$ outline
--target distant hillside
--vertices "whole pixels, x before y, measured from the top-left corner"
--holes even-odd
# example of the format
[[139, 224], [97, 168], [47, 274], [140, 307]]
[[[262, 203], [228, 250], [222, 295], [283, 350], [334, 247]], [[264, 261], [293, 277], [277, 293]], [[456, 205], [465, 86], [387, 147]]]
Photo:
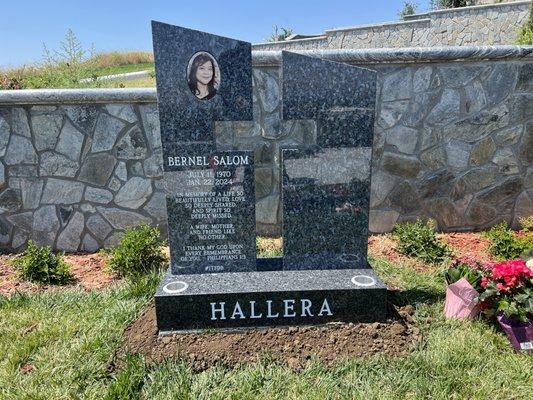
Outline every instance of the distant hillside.
[[[139, 82], [131, 81], [127, 82], [113, 81], [97, 81], [97, 77], [139, 71], [154, 71], [153, 54], [149, 52], [137, 51], [133, 52], [113, 52], [97, 54], [81, 62], [70, 62], [63, 59], [57, 60], [50, 58], [39, 64], [25, 66], [0, 72], [0, 89], [14, 90], [19, 89], [60, 88], [93, 87], [112, 87], [139, 86]], [[156, 83], [152, 77], [143, 79], [141, 86], [152, 86]], [[81, 83], [80, 79], [91, 78], [90, 82]]]

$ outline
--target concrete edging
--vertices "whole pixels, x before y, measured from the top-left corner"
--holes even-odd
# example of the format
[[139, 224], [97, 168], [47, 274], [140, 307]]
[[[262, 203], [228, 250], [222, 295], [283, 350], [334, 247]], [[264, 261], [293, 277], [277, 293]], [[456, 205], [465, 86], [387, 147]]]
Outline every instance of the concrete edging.
[[100, 76], [95, 79], [91, 78], [85, 78], [80, 80], [81, 83], [87, 83], [95, 81], [112, 81], [121, 80], [126, 81], [138, 79], [143, 78], [148, 78], [152, 72], [149, 70], [145, 70], [143, 71], [138, 71], [126, 73]]

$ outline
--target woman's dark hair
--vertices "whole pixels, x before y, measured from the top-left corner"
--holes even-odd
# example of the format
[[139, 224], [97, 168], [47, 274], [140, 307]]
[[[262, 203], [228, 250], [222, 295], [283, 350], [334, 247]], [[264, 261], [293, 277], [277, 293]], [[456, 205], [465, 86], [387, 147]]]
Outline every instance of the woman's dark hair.
[[197, 84], [196, 74], [199, 67], [207, 62], [211, 63], [213, 71], [213, 76], [207, 85], [208, 89], [208, 95], [201, 99], [209, 99], [213, 97], [216, 93], [215, 82], [216, 73], [215, 69], [215, 65], [212, 57], [205, 53], [201, 53], [195, 57], [192, 63], [188, 76], [188, 84], [190, 89], [196, 96], [200, 93]]

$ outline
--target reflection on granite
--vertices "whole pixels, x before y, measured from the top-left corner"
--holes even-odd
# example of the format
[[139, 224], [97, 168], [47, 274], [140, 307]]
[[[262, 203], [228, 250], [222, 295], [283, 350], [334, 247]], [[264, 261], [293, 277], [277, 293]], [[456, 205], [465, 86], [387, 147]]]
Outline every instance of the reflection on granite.
[[374, 108], [375, 104], [376, 84], [376, 72], [362, 68], [357, 68], [344, 64], [326, 61], [316, 58], [304, 56], [294, 53], [282, 52], [283, 118], [287, 120], [292, 119], [317, 119], [319, 112], [335, 112], [336, 110], [360, 108]]
[[374, 109], [349, 108], [337, 109], [334, 108], [328, 111], [320, 113], [317, 119], [317, 145], [324, 147], [372, 147], [372, 135], [368, 135], [368, 131], [373, 129], [374, 123]]
[[283, 114], [286, 119], [314, 119], [317, 123], [317, 144], [282, 149], [282, 163], [283, 179], [282, 186], [284, 257], [283, 265], [285, 270], [294, 270], [367, 268], [367, 249], [370, 176], [376, 89], [376, 73], [369, 70], [289, 53], [283, 51]]
[[[282, 153], [283, 165], [283, 215], [284, 237], [284, 269], [321, 269], [366, 268], [366, 262], [368, 227], [368, 210], [370, 187], [370, 148], [351, 149], [325, 149], [313, 151], [307, 150], [284, 149]], [[350, 161], [349, 155], [362, 157], [356, 159], [352, 164], [339, 162], [341, 159], [328, 157], [330, 152], [344, 153], [340, 150], [351, 150], [344, 155]], [[354, 168], [359, 164], [367, 164], [361, 169]]]

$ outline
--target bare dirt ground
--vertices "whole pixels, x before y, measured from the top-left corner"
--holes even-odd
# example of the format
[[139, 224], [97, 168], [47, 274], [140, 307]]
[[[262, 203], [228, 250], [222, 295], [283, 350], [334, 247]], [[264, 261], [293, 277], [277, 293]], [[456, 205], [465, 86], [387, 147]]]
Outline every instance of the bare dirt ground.
[[[449, 245], [453, 252], [453, 256], [457, 258], [470, 257], [475, 259], [483, 263], [494, 261], [493, 257], [489, 254], [488, 250], [490, 242], [479, 233], [465, 232], [454, 232], [450, 233], [442, 233], [437, 235], [438, 239]], [[419, 272], [432, 270], [436, 267], [427, 264], [422, 261], [400, 254], [397, 250], [397, 244], [389, 233], [384, 235], [376, 235], [369, 237], [369, 244], [368, 251], [369, 255], [375, 258], [382, 258], [394, 263], [398, 263], [411, 268]]]
[[316, 358], [326, 365], [330, 365], [344, 358], [367, 357], [377, 353], [398, 356], [406, 355], [410, 347], [422, 338], [419, 329], [413, 325], [412, 315], [415, 310], [410, 305], [397, 309], [391, 306], [388, 319], [384, 322], [364, 323], [337, 323], [320, 326], [312, 326], [257, 329], [227, 332], [223, 331], [179, 334], [159, 336], [156, 328], [155, 309], [152, 301], [147, 307], [140, 317], [125, 329], [121, 346], [117, 349], [111, 368], [120, 368], [127, 353], [142, 354], [148, 363], [156, 363], [168, 358], [185, 360], [197, 372], [219, 364], [230, 367], [257, 362], [263, 358], [285, 363], [294, 370], [300, 370], [310, 358]]
[[16, 256], [12, 255], [0, 255], [0, 295], [10, 296], [18, 292], [24, 293], [41, 291], [60, 290], [63, 288], [81, 287], [87, 290], [100, 289], [105, 287], [118, 280], [112, 273], [106, 270], [106, 256], [98, 253], [94, 254], [70, 254], [65, 256], [65, 260], [71, 267], [71, 271], [74, 276], [73, 282], [67, 285], [63, 286], [36, 284], [18, 279], [16, 272], [10, 264], [10, 260]]
[[488, 251], [490, 244], [489, 240], [478, 233], [456, 232], [454, 233], [439, 234], [437, 237], [447, 243], [453, 250], [456, 257], [471, 257], [483, 263], [495, 261]]

